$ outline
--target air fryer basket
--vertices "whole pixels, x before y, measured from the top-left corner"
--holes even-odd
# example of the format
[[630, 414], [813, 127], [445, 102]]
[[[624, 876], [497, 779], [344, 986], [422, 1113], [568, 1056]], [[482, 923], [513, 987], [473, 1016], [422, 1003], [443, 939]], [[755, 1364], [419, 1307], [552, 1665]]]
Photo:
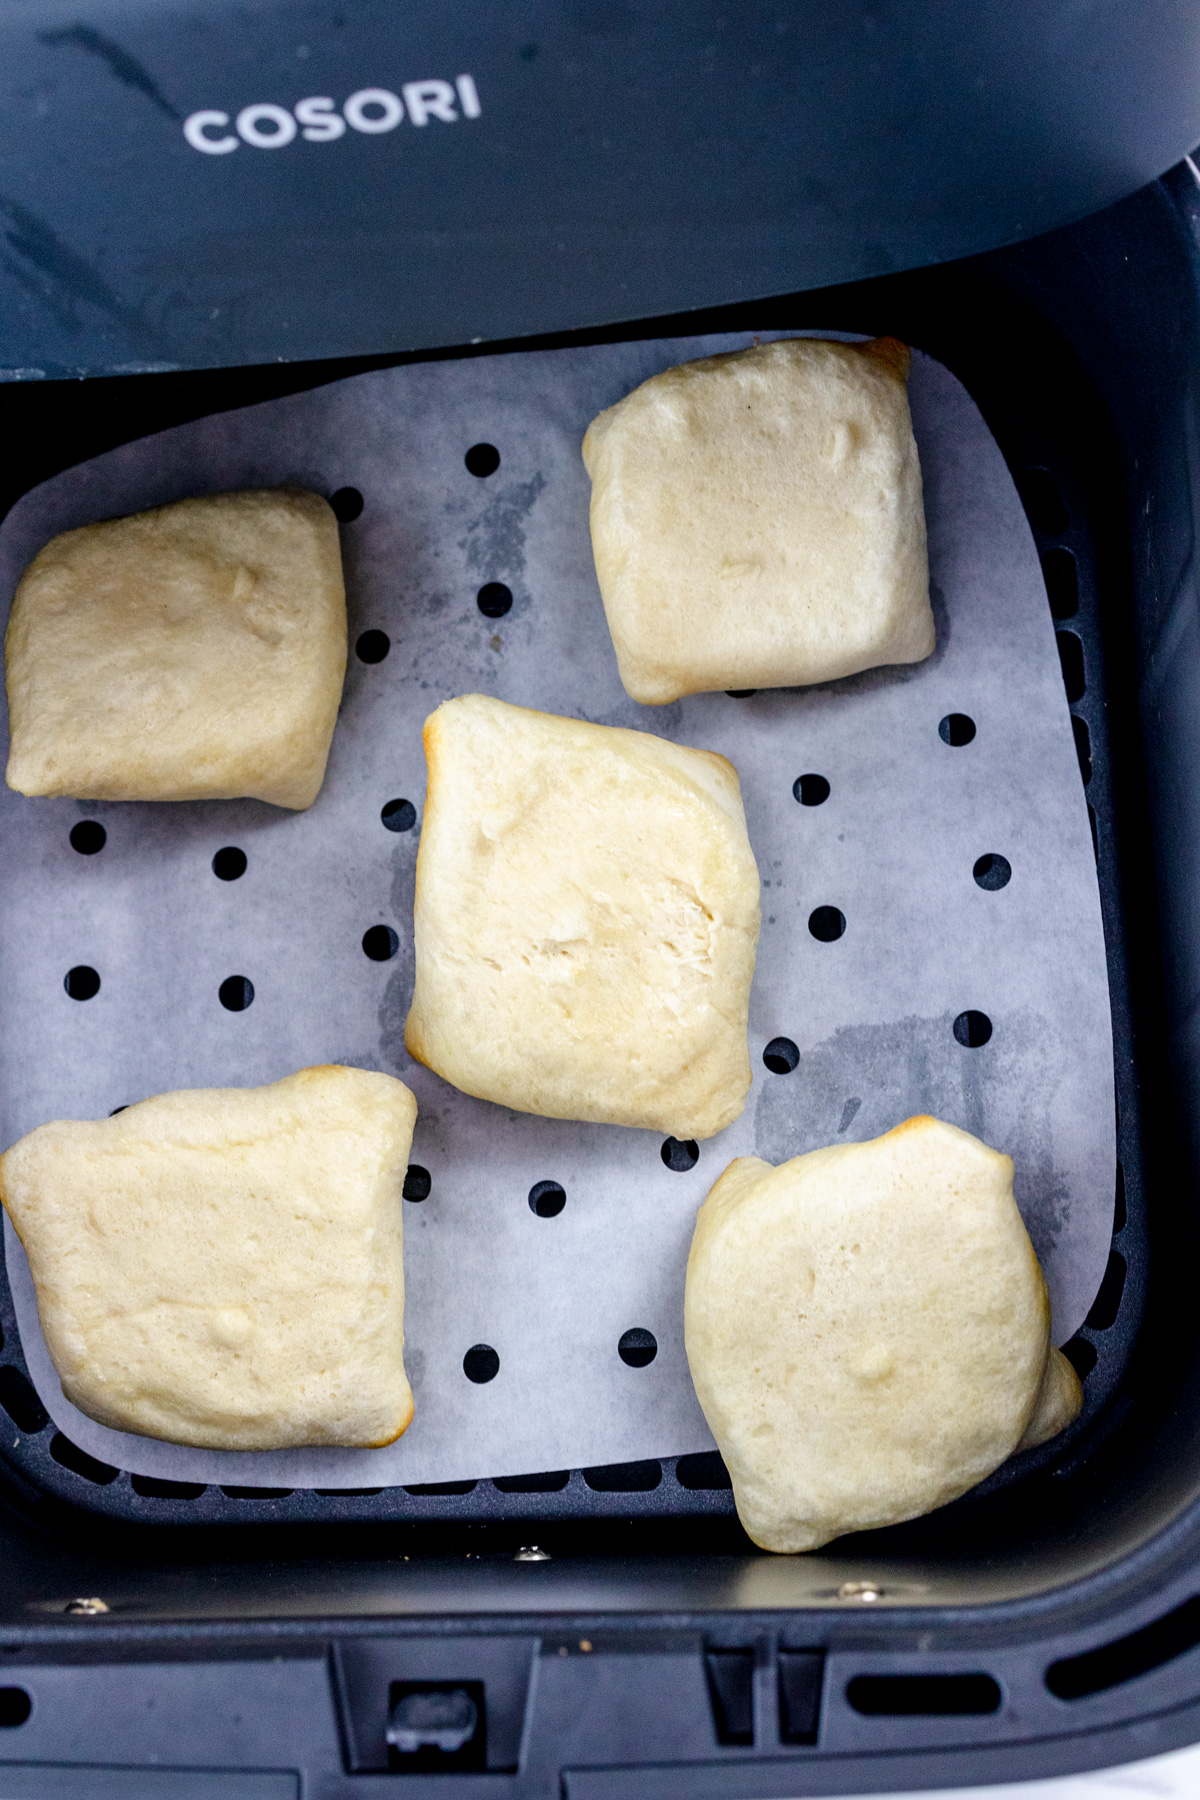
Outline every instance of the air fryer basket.
[[[1191, 895], [1200, 890], [1200, 768], [1190, 769], [1200, 687], [1194, 558], [1200, 329], [1195, 221], [1200, 190], [1187, 165], [1106, 214], [1007, 252], [854, 286], [582, 335], [575, 342], [697, 330], [831, 328], [898, 334], [946, 363], [974, 395], [1009, 462], [1042, 554], [1095, 836], [1113, 1002], [1119, 1170], [1112, 1254], [1096, 1303], [1069, 1351], [1085, 1381], [1086, 1412], [1071, 1432], [926, 1521], [846, 1539], [803, 1559], [759, 1556], [739, 1530], [717, 1457], [569, 1473], [569, 1479], [335, 1495], [242, 1490], [168, 1491], [91, 1461], [52, 1429], [27, 1383], [6, 1286], [0, 1296], [0, 1403], [14, 1429], [0, 1443], [5, 1495], [0, 1651], [11, 1668], [0, 1691], [0, 1760], [303, 1771], [319, 1793], [355, 1792], [388, 1762], [382, 1723], [392, 1682], [479, 1684], [488, 1727], [457, 1770], [460, 1781], [530, 1794], [571, 1793], [824, 1793], [1027, 1775], [1130, 1758], [1200, 1735], [1200, 1468], [1193, 1113], [1200, 1105], [1191, 1058], [1200, 951]], [[4, 396], [10, 444], [21, 446], [4, 501], [60, 468], [160, 427], [379, 365], [382, 360], [11, 388]], [[256, 1729], [228, 1736], [235, 1706]], [[94, 1596], [106, 1610], [64, 1610]], [[455, 1791], [451, 1764], [435, 1791]]]

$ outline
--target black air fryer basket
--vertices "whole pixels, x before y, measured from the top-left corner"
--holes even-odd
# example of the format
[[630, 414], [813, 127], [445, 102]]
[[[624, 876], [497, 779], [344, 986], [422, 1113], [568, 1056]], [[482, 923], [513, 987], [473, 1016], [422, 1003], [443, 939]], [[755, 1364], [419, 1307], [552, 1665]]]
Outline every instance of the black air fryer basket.
[[[947, 22], [850, 8], [835, 26], [818, 11], [532, 7], [470, 26], [417, 9], [203, 6], [129, 4], [90, 15], [26, 4], [11, 27], [3, 338], [4, 508], [50, 474], [165, 427], [407, 360], [730, 330], [892, 333], [943, 362], [970, 391], [1007, 459], [1042, 559], [1092, 827], [1107, 949], [1116, 1058], [1117, 1178], [1110, 1260], [1085, 1325], [1066, 1348], [1084, 1384], [1085, 1412], [1068, 1432], [933, 1516], [793, 1558], [758, 1554], [741, 1531], [718, 1455], [355, 1493], [205, 1486], [140, 1477], [95, 1461], [52, 1425], [29, 1380], [6, 1281], [0, 1281], [0, 1707], [0, 1794], [275, 1795], [772, 1796], [882, 1791], [1029, 1777], [1132, 1760], [1200, 1738], [1200, 1310], [1195, 1303], [1200, 1133], [1200, 176], [1188, 159], [1152, 180], [1200, 131], [1200, 89], [1180, 77], [1200, 28], [1166, 8], [1113, 9], [1084, 42], [1066, 9], [1028, 5], [962, 42]], [[382, 174], [383, 127], [305, 143], [278, 115], [388, 118], [386, 96], [433, 68], [455, 119], [403, 124], [408, 186]], [[388, 1714], [413, 1693], [468, 1724], [446, 1748], [388, 1746]], [[215, 155], [192, 147], [196, 133], [238, 138]], [[325, 114], [291, 113], [312, 89]]]

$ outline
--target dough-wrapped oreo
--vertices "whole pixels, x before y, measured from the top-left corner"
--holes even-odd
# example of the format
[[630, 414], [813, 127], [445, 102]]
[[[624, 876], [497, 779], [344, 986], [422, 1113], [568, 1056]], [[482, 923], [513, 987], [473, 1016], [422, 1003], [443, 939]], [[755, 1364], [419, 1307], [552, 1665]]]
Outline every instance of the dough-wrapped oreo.
[[322, 783], [344, 679], [348, 642], [337, 520], [325, 499], [306, 491], [279, 489], [217, 494], [83, 527], [56, 536], [33, 560], [18, 586], [4, 642], [11, 737], [6, 782], [19, 793], [113, 800], [182, 800], [252, 797], [297, 810], [311, 806]]
[[919, 662], [936, 647], [929, 592], [921, 477], [907, 399], [908, 348], [890, 338], [859, 346], [816, 339], [788, 339], [680, 365], [648, 380], [591, 422], [582, 452], [592, 482], [591, 527], [596, 570], [623, 683], [632, 699], [656, 705], [699, 691], [793, 686], [822, 682], [880, 665]]
[[809, 1551], [846, 1532], [888, 1525], [928, 1512], [969, 1490], [1015, 1451], [1060, 1430], [1079, 1409], [1079, 1386], [1064, 1357], [1048, 1363], [1050, 1311], [1045, 1282], [1012, 1195], [1012, 1162], [954, 1126], [917, 1116], [874, 1141], [819, 1150], [774, 1167], [754, 1157], [734, 1160], [711, 1190], [699, 1212], [688, 1265], [685, 1307], [686, 1349], [697, 1395], [731, 1475], [739, 1517], [752, 1539], [766, 1550]]
[[180, 1091], [147, 1100], [99, 1123], [57, 1122], [35, 1129], [0, 1158], [0, 1194], [31, 1263], [43, 1335], [68, 1400], [107, 1427], [197, 1447], [245, 1451], [315, 1445], [380, 1446], [395, 1440], [412, 1420], [412, 1396], [403, 1365], [402, 1188], [417, 1108], [412, 1093], [392, 1076], [339, 1067], [317, 1067], [261, 1088]]
[[429, 784], [417, 863], [415, 919], [416, 982], [405, 1035], [410, 1053], [465, 1092], [517, 1110], [551, 1117], [648, 1127], [686, 1139], [710, 1137], [740, 1115], [751, 1080], [746, 1028], [759, 922], [759, 879], [747, 834], [737, 775], [725, 758], [634, 731], [583, 723], [471, 695], [440, 705], [424, 726]]

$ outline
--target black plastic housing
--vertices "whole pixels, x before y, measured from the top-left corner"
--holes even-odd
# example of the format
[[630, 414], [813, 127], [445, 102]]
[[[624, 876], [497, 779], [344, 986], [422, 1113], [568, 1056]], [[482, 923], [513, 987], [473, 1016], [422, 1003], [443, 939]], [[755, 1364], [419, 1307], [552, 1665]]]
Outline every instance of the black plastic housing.
[[1159, 175], [1200, 138], [1200, 13], [1186, 0], [1005, 0], [1004, 5], [879, 4], [879, 0], [503, 0], [88, 0], [23, 0], [0, 9], [0, 376], [20, 380], [394, 352], [611, 324], [924, 266], [1028, 238], [1114, 202]]
[[[295, 1497], [230, 1499], [139, 1495], [136, 1513], [107, 1521], [93, 1506], [129, 1478], [99, 1484], [52, 1454], [26, 1458], [20, 1421], [0, 1444], [0, 1763], [37, 1764], [56, 1794], [86, 1766], [244, 1771], [211, 1792], [349, 1794], [389, 1791], [532, 1796], [834, 1794], [1030, 1776], [1127, 1760], [1200, 1737], [1200, 1324], [1196, 1304], [1200, 952], [1200, 632], [1195, 545], [1200, 469], [1200, 188], [1188, 165], [1105, 213], [1037, 241], [939, 269], [590, 335], [596, 338], [698, 329], [818, 327], [896, 333], [947, 363], [975, 395], [1016, 475], [1041, 549], [1075, 556], [1077, 611], [1063, 560], [1050, 557], [1049, 595], [1077, 646], [1063, 655], [1074, 710], [1096, 828], [1115, 1021], [1124, 1194], [1110, 1274], [1082, 1339], [1096, 1351], [1086, 1420], [1017, 1480], [1001, 1479], [929, 1519], [790, 1559], [754, 1553], [714, 1489], [663, 1505], [663, 1490], [503, 1494], [471, 1521], [478, 1494], [427, 1496], [429, 1507], [351, 1496], [284, 1521]], [[21, 446], [3, 501], [61, 467], [158, 427], [377, 365], [345, 363], [10, 388], [2, 397], [6, 443]], [[488, 1768], [451, 1773], [357, 1772], [392, 1683], [483, 1684]], [[123, 1793], [187, 1791], [122, 1771]], [[65, 1611], [94, 1596], [107, 1610]]]

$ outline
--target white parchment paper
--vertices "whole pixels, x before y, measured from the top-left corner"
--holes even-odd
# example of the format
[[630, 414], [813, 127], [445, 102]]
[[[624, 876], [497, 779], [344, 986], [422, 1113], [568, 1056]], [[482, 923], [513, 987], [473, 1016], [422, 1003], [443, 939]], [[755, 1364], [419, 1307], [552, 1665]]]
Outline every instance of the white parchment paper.
[[[1089, 825], [1038, 558], [1002, 457], [964, 389], [937, 363], [916, 355], [910, 390], [924, 476], [938, 648], [926, 663], [805, 690], [699, 696], [662, 708], [640, 708], [622, 693], [593, 571], [580, 440], [593, 414], [663, 367], [752, 341], [735, 335], [508, 355], [395, 368], [170, 430], [68, 471], [25, 496], [0, 529], [0, 577], [7, 597], [37, 549], [63, 529], [204, 492], [286, 483], [363, 493], [362, 517], [342, 530], [352, 632], [386, 631], [391, 653], [371, 666], [352, 656], [326, 783], [311, 811], [293, 815], [256, 802], [142, 805], [30, 800], [0, 792], [0, 1136], [6, 1145], [45, 1120], [94, 1117], [171, 1088], [268, 1082], [309, 1063], [343, 1062], [400, 1074], [420, 1103], [412, 1158], [432, 1174], [430, 1197], [404, 1207], [407, 1353], [417, 1412], [408, 1434], [385, 1450], [207, 1453], [107, 1430], [65, 1401], [40, 1335], [29, 1268], [6, 1219], [4, 1244], [23, 1345], [35, 1385], [58, 1428], [95, 1457], [136, 1473], [213, 1482], [332, 1487], [433, 1482], [678, 1454], [712, 1447], [688, 1377], [682, 1337], [682, 1284], [693, 1219], [709, 1185], [736, 1154], [779, 1160], [830, 1142], [866, 1139], [921, 1111], [958, 1123], [1015, 1158], [1017, 1197], [1052, 1290], [1057, 1343], [1082, 1323], [1107, 1263], [1115, 1180], [1112, 1049], [1100, 912]], [[755, 1079], [744, 1114], [680, 1174], [664, 1166], [655, 1134], [519, 1116], [459, 1094], [406, 1057], [402, 1033], [413, 977], [411, 903], [424, 783], [422, 720], [443, 698], [472, 691], [604, 723], [636, 727], [727, 754], [738, 768], [763, 885], [763, 928], [749, 1024]], [[648, 1367], [626, 1367], [616, 1345], [629, 1327], [649, 1328], [659, 1348]], [[483, 1342], [499, 1353], [499, 1375], [484, 1386], [464, 1377], [463, 1353]], [[67, 834], [81, 816], [102, 820], [109, 838], [99, 855], [77, 855]], [[557, 1218], [535, 1217], [526, 1196], [538, 1180], [561, 1182], [568, 1200]], [[979, 1049], [957, 1043], [951, 1024], [967, 1008], [987, 1014], [994, 1032]], [[481, 617], [475, 594], [490, 579], [509, 585], [515, 604], [500, 621]], [[369, 961], [360, 940], [378, 922], [394, 926], [401, 947], [390, 962]], [[1007, 858], [1013, 878], [1000, 892], [980, 889], [971, 870], [987, 852]], [[62, 978], [78, 963], [99, 971], [101, 991], [84, 1004], [67, 997]], [[808, 916], [822, 904], [841, 909], [847, 929], [831, 944], [810, 935]], [[800, 1047], [794, 1073], [768, 1073], [761, 1050], [777, 1034]], [[222, 1008], [217, 989], [233, 973], [253, 981], [254, 1003], [240, 1014]], [[480, 440], [500, 449], [499, 471], [481, 480], [464, 468], [464, 452]], [[414, 803], [418, 828], [398, 835], [381, 825], [381, 807], [399, 797]], [[970, 745], [947, 746], [937, 728], [948, 713], [966, 713], [978, 728]], [[211, 857], [232, 844], [249, 858], [241, 880], [216, 880]], [[806, 772], [830, 782], [824, 805], [798, 805], [792, 783]]]

